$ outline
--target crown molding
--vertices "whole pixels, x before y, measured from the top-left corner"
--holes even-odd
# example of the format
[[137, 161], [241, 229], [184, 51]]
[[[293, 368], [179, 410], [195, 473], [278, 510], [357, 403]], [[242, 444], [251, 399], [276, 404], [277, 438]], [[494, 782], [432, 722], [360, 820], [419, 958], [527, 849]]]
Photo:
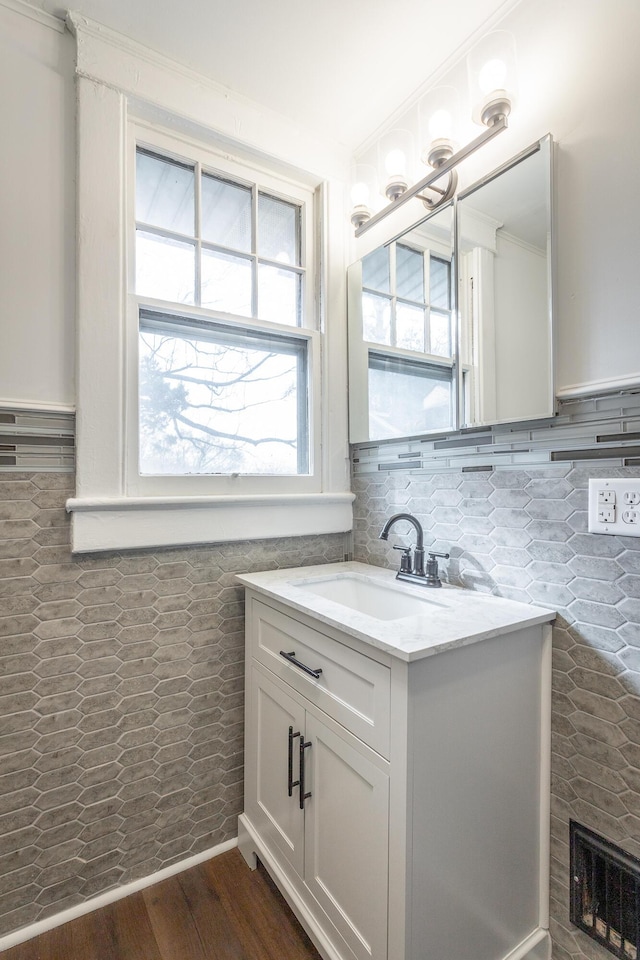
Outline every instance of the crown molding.
[[319, 181], [326, 178], [347, 179], [351, 155], [344, 145], [319, 137], [312, 129], [302, 126], [288, 117], [243, 95], [167, 56], [74, 11], [69, 11], [66, 20], [67, 27], [76, 38], [77, 48], [76, 74], [126, 94], [135, 103], [149, 104], [175, 117], [182, 118], [213, 131], [227, 141], [248, 147], [264, 156], [287, 161], [288, 165], [316, 174]]
[[28, 18], [59, 33], [65, 33], [65, 21], [50, 14], [39, 8], [33, 6], [23, 0], [0, 0], [0, 6], [4, 7], [12, 11]]

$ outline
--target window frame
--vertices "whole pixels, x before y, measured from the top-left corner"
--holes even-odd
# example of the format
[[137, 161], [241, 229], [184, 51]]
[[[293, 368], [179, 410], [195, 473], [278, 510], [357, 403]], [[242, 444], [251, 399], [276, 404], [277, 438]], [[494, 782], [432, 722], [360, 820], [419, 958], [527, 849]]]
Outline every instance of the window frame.
[[[301, 137], [297, 124], [257, 106], [149, 49], [72, 13], [67, 19], [76, 38], [77, 161], [76, 430], [76, 493], [65, 504], [71, 516], [71, 547], [74, 554], [342, 533], [352, 530], [353, 516], [347, 437], [346, 329], [343, 292], [348, 249], [344, 225], [344, 185], [348, 171], [347, 156], [313, 135]], [[129, 123], [139, 123], [208, 148], [223, 157], [231, 155], [284, 179], [300, 183], [314, 195], [314, 237], [319, 265], [314, 292], [321, 328], [303, 334], [315, 342], [313, 365], [322, 375], [319, 409], [314, 412], [316, 450], [322, 428], [320, 458], [314, 463], [319, 491], [250, 492], [240, 478], [229, 493], [133, 496], [126, 487], [128, 372], [131, 354], [127, 291], [127, 177]]]
[[[179, 134], [169, 133], [153, 124], [130, 118], [126, 133], [126, 235], [125, 246], [126, 268], [125, 437], [124, 473], [125, 493], [132, 497], [159, 497], [261, 495], [319, 493], [322, 489], [320, 442], [321, 434], [321, 355], [317, 287], [318, 270], [314, 229], [314, 195], [307, 186], [279, 176], [258, 163], [254, 164]], [[138, 342], [141, 311], [246, 328], [300, 340], [306, 344], [308, 386], [308, 451], [309, 473], [305, 475], [254, 475], [250, 474], [163, 476], [141, 475], [139, 469], [138, 398], [139, 394], [138, 362]], [[194, 162], [203, 173], [211, 173], [301, 206], [300, 239], [300, 259], [304, 270], [301, 327], [231, 314], [194, 305], [185, 305], [136, 294], [135, 287], [136, 206], [135, 202], [136, 150], [140, 147], [179, 163]], [[255, 262], [261, 261], [255, 250]]]

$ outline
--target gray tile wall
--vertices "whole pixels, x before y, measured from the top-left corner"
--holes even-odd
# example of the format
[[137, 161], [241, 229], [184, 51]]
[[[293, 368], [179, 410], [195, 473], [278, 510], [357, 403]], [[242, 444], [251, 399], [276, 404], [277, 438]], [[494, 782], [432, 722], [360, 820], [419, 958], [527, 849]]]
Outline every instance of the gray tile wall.
[[243, 670], [244, 650], [242, 589], [234, 584], [234, 572], [343, 560], [346, 539], [341, 535], [238, 543], [196, 548], [71, 558], [65, 500], [73, 491], [73, 475], [50, 473], [30, 474], [0, 473], [0, 936], [197, 853], [235, 836], [242, 803]]
[[[575, 819], [640, 857], [640, 539], [587, 534], [587, 489], [589, 477], [640, 476], [640, 470], [588, 464], [575, 469], [565, 465], [551, 468], [470, 473], [384, 473], [355, 477], [355, 559], [395, 568], [399, 555], [377, 538], [384, 521], [395, 512], [410, 511], [423, 522], [427, 547], [450, 550], [451, 559], [442, 565], [449, 581], [518, 600], [550, 606], [559, 612], [554, 629], [551, 900], [553, 960], [601, 960], [612, 955], [568, 923], [569, 866], [568, 819]], [[410, 543], [414, 536], [390, 537], [390, 541]]]

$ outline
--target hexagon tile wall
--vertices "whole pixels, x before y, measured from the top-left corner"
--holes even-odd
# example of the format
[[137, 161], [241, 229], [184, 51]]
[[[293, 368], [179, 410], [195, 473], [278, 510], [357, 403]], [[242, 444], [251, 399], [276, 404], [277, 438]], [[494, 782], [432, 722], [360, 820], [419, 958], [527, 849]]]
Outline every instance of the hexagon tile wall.
[[238, 543], [196, 548], [71, 558], [65, 500], [74, 491], [71, 474], [0, 474], [0, 936], [235, 837], [242, 804], [244, 623], [242, 589], [234, 584], [234, 572], [343, 560], [344, 535]]
[[452, 582], [515, 599], [553, 607], [559, 613], [554, 628], [551, 908], [554, 960], [604, 960], [612, 955], [569, 924], [569, 820], [573, 818], [616, 843], [635, 856], [640, 856], [640, 538], [587, 534], [588, 477], [639, 477], [640, 468], [610, 468], [600, 462], [571, 469], [570, 464], [525, 471], [380, 473], [355, 478], [355, 559], [385, 566], [397, 566], [397, 554], [377, 538], [384, 521], [395, 512], [410, 511], [425, 527], [425, 547], [452, 552], [450, 561], [441, 563], [445, 576]]

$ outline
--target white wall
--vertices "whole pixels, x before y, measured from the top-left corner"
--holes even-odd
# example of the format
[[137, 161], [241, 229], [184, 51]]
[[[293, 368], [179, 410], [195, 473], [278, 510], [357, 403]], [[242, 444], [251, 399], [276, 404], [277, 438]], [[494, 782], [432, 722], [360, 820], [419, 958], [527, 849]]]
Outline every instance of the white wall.
[[28, 406], [66, 408], [74, 405], [75, 220], [75, 103], [73, 78], [74, 42], [51, 17], [31, 18], [0, 4], [0, 128], [3, 134], [0, 160], [0, 405], [7, 402]]

